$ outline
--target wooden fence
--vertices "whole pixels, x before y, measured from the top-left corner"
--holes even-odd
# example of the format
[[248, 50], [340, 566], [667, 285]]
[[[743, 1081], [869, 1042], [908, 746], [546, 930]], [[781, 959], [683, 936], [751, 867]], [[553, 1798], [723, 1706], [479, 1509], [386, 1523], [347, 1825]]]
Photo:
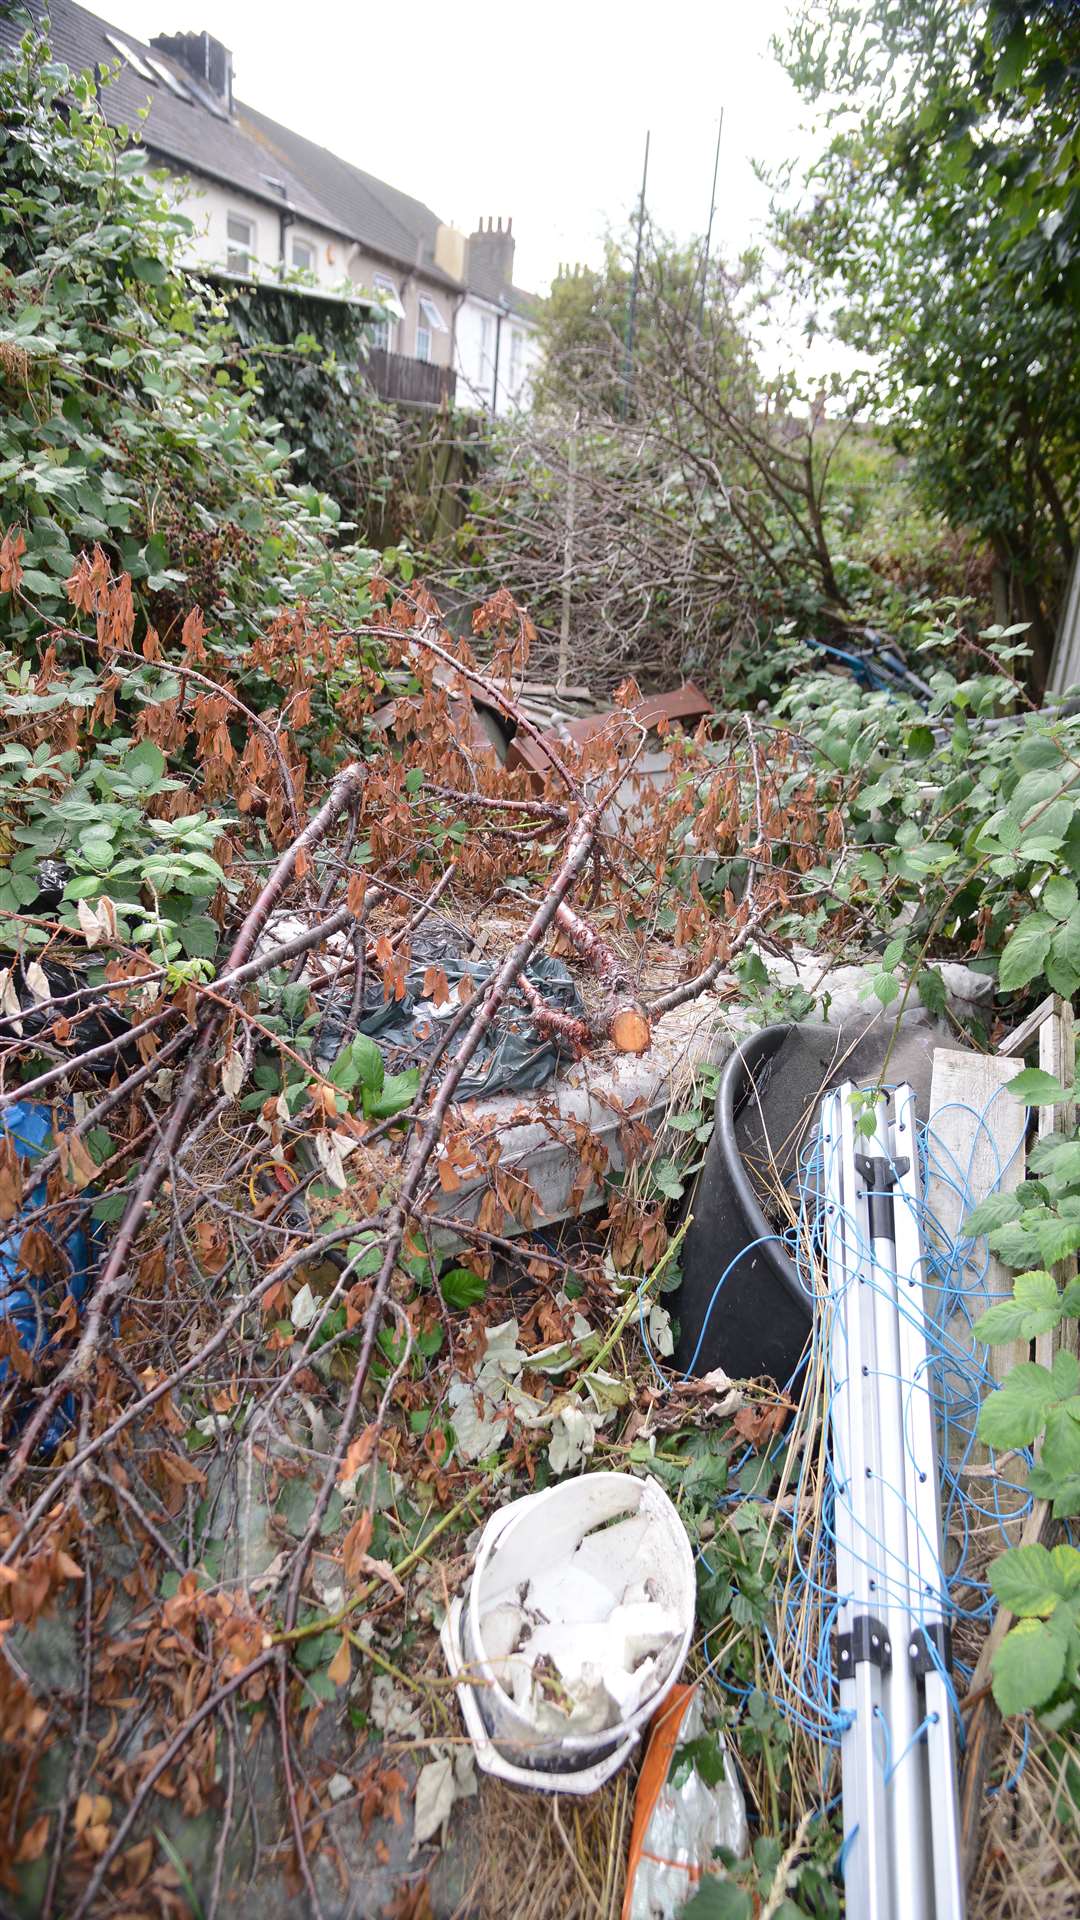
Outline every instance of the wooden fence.
[[456, 387], [456, 373], [452, 369], [379, 348], [370, 348], [364, 367], [365, 376], [382, 398], [401, 405], [435, 407], [444, 404], [453, 405]]

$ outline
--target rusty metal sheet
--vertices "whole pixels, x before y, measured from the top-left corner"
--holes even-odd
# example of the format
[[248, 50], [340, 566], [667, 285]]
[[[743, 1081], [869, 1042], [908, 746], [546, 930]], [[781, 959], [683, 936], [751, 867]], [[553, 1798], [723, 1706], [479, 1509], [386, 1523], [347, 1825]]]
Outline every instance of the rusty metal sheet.
[[[690, 681], [668, 693], [647, 695], [630, 709], [613, 708], [547, 730], [541, 739], [549, 739], [556, 750], [568, 740], [582, 746], [604, 730], [613, 715], [625, 712], [651, 730], [662, 719], [680, 723], [689, 729], [714, 711], [712, 705], [704, 694]], [[541, 783], [550, 769], [550, 761], [541, 743], [519, 733], [510, 744], [505, 763], [508, 771], [527, 770]]]

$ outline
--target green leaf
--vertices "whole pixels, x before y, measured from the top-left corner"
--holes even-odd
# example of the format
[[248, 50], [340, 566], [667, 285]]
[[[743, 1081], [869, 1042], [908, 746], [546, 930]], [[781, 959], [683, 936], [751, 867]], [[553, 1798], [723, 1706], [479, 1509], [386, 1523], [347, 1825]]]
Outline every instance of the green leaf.
[[122, 765], [124, 774], [132, 784], [148, 792], [157, 786], [166, 773], [167, 762], [164, 753], [152, 741], [144, 740], [125, 755]]
[[1035, 1234], [1041, 1257], [1048, 1267], [1052, 1267], [1080, 1248], [1080, 1221], [1074, 1219], [1053, 1217], [1038, 1221], [1035, 1227]]
[[424, 771], [420, 768], [412, 768], [407, 773], [405, 779], [406, 791], [411, 795], [415, 795], [423, 785], [424, 779]]
[[989, 1394], [980, 1410], [977, 1429], [979, 1438], [997, 1450], [1029, 1446], [1045, 1424], [1047, 1412], [1059, 1397], [1051, 1374], [1045, 1367], [1033, 1362], [1020, 1362], [1011, 1369], [1001, 1387]]
[[1021, 1205], [1015, 1193], [991, 1193], [964, 1219], [963, 1230], [966, 1237], [977, 1238], [1015, 1220], [1021, 1211]]
[[167, 271], [165, 264], [161, 260], [147, 256], [135, 256], [131, 262], [131, 268], [135, 278], [143, 284], [161, 286], [166, 283]]
[[372, 1119], [387, 1119], [392, 1118], [411, 1104], [419, 1085], [420, 1076], [419, 1069], [413, 1068], [404, 1072], [386, 1077], [379, 1092], [374, 1094], [365, 1087], [363, 1095], [363, 1109], [366, 1117]]
[[1078, 907], [1078, 890], [1075, 881], [1055, 874], [1047, 881], [1042, 894], [1041, 905], [1059, 921], [1067, 921]]
[[943, 977], [937, 968], [924, 968], [917, 974], [915, 984], [920, 1002], [931, 1013], [944, 1014], [947, 1007], [947, 995]]
[[1069, 1090], [1063, 1087], [1057, 1078], [1038, 1068], [1025, 1068], [1008, 1082], [1008, 1091], [1029, 1106], [1060, 1105], [1069, 1099]]
[[1046, 914], [1032, 913], [1022, 920], [1004, 949], [999, 964], [999, 986], [1002, 991], [1015, 991], [1027, 985], [1042, 972], [1052, 939], [1057, 930], [1057, 922]]
[[126, 1209], [131, 1192], [127, 1189], [104, 1195], [95, 1201], [91, 1210], [93, 1219], [106, 1223], [115, 1223], [120, 1221]]
[[668, 1776], [676, 1787], [685, 1783], [691, 1771], [696, 1771], [709, 1787], [716, 1787], [725, 1777], [725, 1757], [719, 1741], [714, 1734], [705, 1734], [677, 1746]]
[[1069, 1481], [1080, 1474], [1080, 1398], [1054, 1405], [1048, 1412], [1039, 1457], [1040, 1468], [1053, 1477], [1055, 1485]]
[[219, 930], [215, 922], [207, 916], [198, 916], [178, 926], [177, 933], [186, 955], [190, 957], [213, 958], [216, 953], [219, 939]]
[[1016, 1339], [1030, 1339], [1057, 1326], [1062, 1316], [1062, 1299], [1052, 1275], [1044, 1271], [1034, 1271], [1020, 1275], [1014, 1282], [1012, 1300], [996, 1303], [976, 1321], [972, 1329], [975, 1339], [990, 1345], [1004, 1344]]
[[751, 1920], [753, 1904], [750, 1894], [729, 1879], [710, 1874], [703, 1879], [697, 1891], [680, 1912], [680, 1920]]
[[351, 1043], [351, 1054], [360, 1085], [369, 1093], [378, 1094], [384, 1085], [384, 1066], [381, 1051], [369, 1035], [358, 1034]]
[[1039, 1544], [1007, 1549], [994, 1561], [989, 1574], [990, 1585], [998, 1602], [1019, 1617], [1049, 1616], [1059, 1601], [1080, 1589], [1080, 1552], [1068, 1545], [1060, 1545], [1051, 1551]]
[[441, 1276], [439, 1280], [440, 1291], [447, 1306], [456, 1310], [464, 1310], [484, 1299], [487, 1292], [487, 1283], [484, 1278], [471, 1270], [458, 1267]]
[[1041, 1705], [1051, 1697], [1064, 1676], [1067, 1647], [1065, 1640], [1040, 1621], [1026, 1618], [1010, 1630], [993, 1661], [992, 1680], [994, 1698], [1003, 1715], [1016, 1714]]

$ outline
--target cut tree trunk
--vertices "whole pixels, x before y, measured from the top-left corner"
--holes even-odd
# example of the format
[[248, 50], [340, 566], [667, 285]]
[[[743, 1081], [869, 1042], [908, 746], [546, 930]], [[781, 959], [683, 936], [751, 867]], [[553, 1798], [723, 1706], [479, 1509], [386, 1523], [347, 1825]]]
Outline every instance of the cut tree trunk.
[[606, 1003], [595, 1025], [608, 1038], [618, 1051], [635, 1054], [646, 1052], [651, 1044], [651, 1028], [647, 1013], [633, 989], [631, 978], [620, 956], [565, 900], [556, 910], [555, 923], [600, 982], [606, 993]]

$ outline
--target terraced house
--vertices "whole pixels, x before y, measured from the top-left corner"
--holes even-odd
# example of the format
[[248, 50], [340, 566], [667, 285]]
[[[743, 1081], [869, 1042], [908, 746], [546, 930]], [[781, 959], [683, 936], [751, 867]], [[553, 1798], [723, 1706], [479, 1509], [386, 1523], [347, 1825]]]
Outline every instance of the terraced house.
[[370, 297], [372, 304], [371, 378], [385, 397], [425, 405], [445, 400], [502, 414], [526, 404], [540, 353], [535, 300], [513, 284], [514, 239], [511, 222], [488, 217], [468, 236], [442, 221], [431, 208], [237, 100], [233, 89], [233, 53], [206, 31], [159, 34], [145, 45], [71, 0], [10, 0], [0, 7], [0, 51], [16, 44], [29, 19], [48, 22], [54, 55], [72, 69], [97, 75], [100, 108], [111, 124], [130, 128], [146, 148], [148, 162], [173, 176], [178, 207], [192, 220], [191, 261], [221, 275], [313, 283], [329, 297]]

